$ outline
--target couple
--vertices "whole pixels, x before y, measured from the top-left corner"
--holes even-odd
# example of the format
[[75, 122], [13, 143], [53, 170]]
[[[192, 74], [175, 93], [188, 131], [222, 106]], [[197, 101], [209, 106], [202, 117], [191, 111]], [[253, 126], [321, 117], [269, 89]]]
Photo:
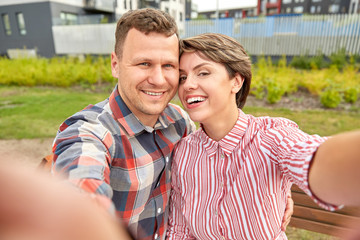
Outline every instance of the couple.
[[[296, 124], [286, 119], [264, 117], [258, 118], [245, 114], [241, 109], [244, 105], [250, 88], [251, 74], [251, 63], [242, 46], [231, 38], [218, 34], [205, 34], [180, 41], [180, 54], [176, 23], [168, 14], [154, 9], [142, 9], [125, 13], [117, 23], [115, 50], [111, 56], [112, 75], [118, 79], [118, 84], [108, 99], [95, 105], [91, 105], [67, 119], [60, 127], [53, 146], [54, 160], [53, 172], [66, 177], [117, 215], [136, 239], [172, 239], [200, 238], [204, 239], [287, 239], [283, 229], [289, 219], [284, 214], [287, 200], [291, 183], [297, 184], [322, 206], [332, 210], [343, 204], [359, 205], [359, 194], [354, 187], [360, 182], [356, 173], [359, 164], [359, 132], [343, 134], [329, 139], [317, 136], [311, 136], [299, 130]], [[168, 103], [177, 92], [188, 115], [178, 106]], [[195, 127], [189, 117], [202, 125], [195, 133]], [[168, 208], [171, 191], [170, 212]]]

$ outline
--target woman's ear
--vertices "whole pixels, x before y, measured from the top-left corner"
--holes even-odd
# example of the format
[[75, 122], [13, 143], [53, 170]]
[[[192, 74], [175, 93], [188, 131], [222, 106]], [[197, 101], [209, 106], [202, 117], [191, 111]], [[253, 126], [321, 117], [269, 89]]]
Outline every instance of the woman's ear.
[[233, 79], [232, 93], [236, 93], [235, 94], [239, 91], [240, 91], [241, 88], [243, 84], [244, 80], [244, 78], [238, 73], [236, 73]]

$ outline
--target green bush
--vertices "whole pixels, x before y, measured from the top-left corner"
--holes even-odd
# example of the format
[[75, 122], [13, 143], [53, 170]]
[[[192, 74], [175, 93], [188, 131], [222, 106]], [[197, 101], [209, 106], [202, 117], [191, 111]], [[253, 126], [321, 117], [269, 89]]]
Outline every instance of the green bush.
[[56, 57], [49, 59], [42, 58], [34, 59], [8, 59], [4, 58], [0, 59], [0, 85], [35, 86], [34, 85], [67, 87], [77, 84], [85, 86], [91, 86], [97, 83], [100, 84], [104, 82], [108, 82], [112, 83], [116, 80], [112, 76], [110, 66], [110, 58], [98, 57], [94, 57], [87, 55], [84, 60], [74, 57]]
[[347, 64], [347, 57], [345, 48], [343, 48], [334, 53], [329, 56], [331, 63], [331, 65], [333, 65], [337, 67], [337, 69], [342, 70]]
[[353, 88], [348, 88], [350, 89], [346, 89], [344, 93], [344, 98], [345, 102], [351, 103], [355, 103], [357, 101], [358, 97], [358, 93], [357, 89]]
[[322, 105], [328, 108], [336, 108], [341, 102], [342, 98], [339, 92], [334, 89], [330, 89], [323, 91], [320, 97], [320, 102], [321, 100]]

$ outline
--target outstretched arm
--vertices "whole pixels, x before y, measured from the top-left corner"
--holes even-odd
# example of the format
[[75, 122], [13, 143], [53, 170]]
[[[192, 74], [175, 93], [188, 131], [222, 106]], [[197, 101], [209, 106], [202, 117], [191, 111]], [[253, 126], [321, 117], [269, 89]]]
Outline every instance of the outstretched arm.
[[312, 191], [318, 198], [326, 202], [337, 205], [347, 205], [360, 206], [360, 131], [352, 131], [354, 132], [343, 133], [330, 138], [322, 144], [320, 146], [313, 159], [309, 174], [309, 184]]

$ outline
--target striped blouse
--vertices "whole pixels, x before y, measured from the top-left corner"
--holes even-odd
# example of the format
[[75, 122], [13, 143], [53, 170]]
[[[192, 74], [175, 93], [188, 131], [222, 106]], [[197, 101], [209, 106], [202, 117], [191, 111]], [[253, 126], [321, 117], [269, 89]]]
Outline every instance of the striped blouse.
[[326, 138], [315, 135], [309, 135], [301, 131], [295, 123], [284, 118], [256, 117], [245, 114], [239, 109], [239, 117], [235, 126], [224, 138], [217, 142], [209, 138], [202, 129], [200, 129], [182, 140], [175, 150], [172, 168], [172, 187], [169, 222], [167, 237], [173, 239], [288, 239], [281, 229], [281, 223], [286, 205], [286, 194], [294, 182], [301, 188], [316, 202], [321, 206], [329, 210], [333, 210], [337, 207], [322, 202], [313, 195], [309, 188], [308, 181], [308, 170], [313, 155], [319, 146]]

